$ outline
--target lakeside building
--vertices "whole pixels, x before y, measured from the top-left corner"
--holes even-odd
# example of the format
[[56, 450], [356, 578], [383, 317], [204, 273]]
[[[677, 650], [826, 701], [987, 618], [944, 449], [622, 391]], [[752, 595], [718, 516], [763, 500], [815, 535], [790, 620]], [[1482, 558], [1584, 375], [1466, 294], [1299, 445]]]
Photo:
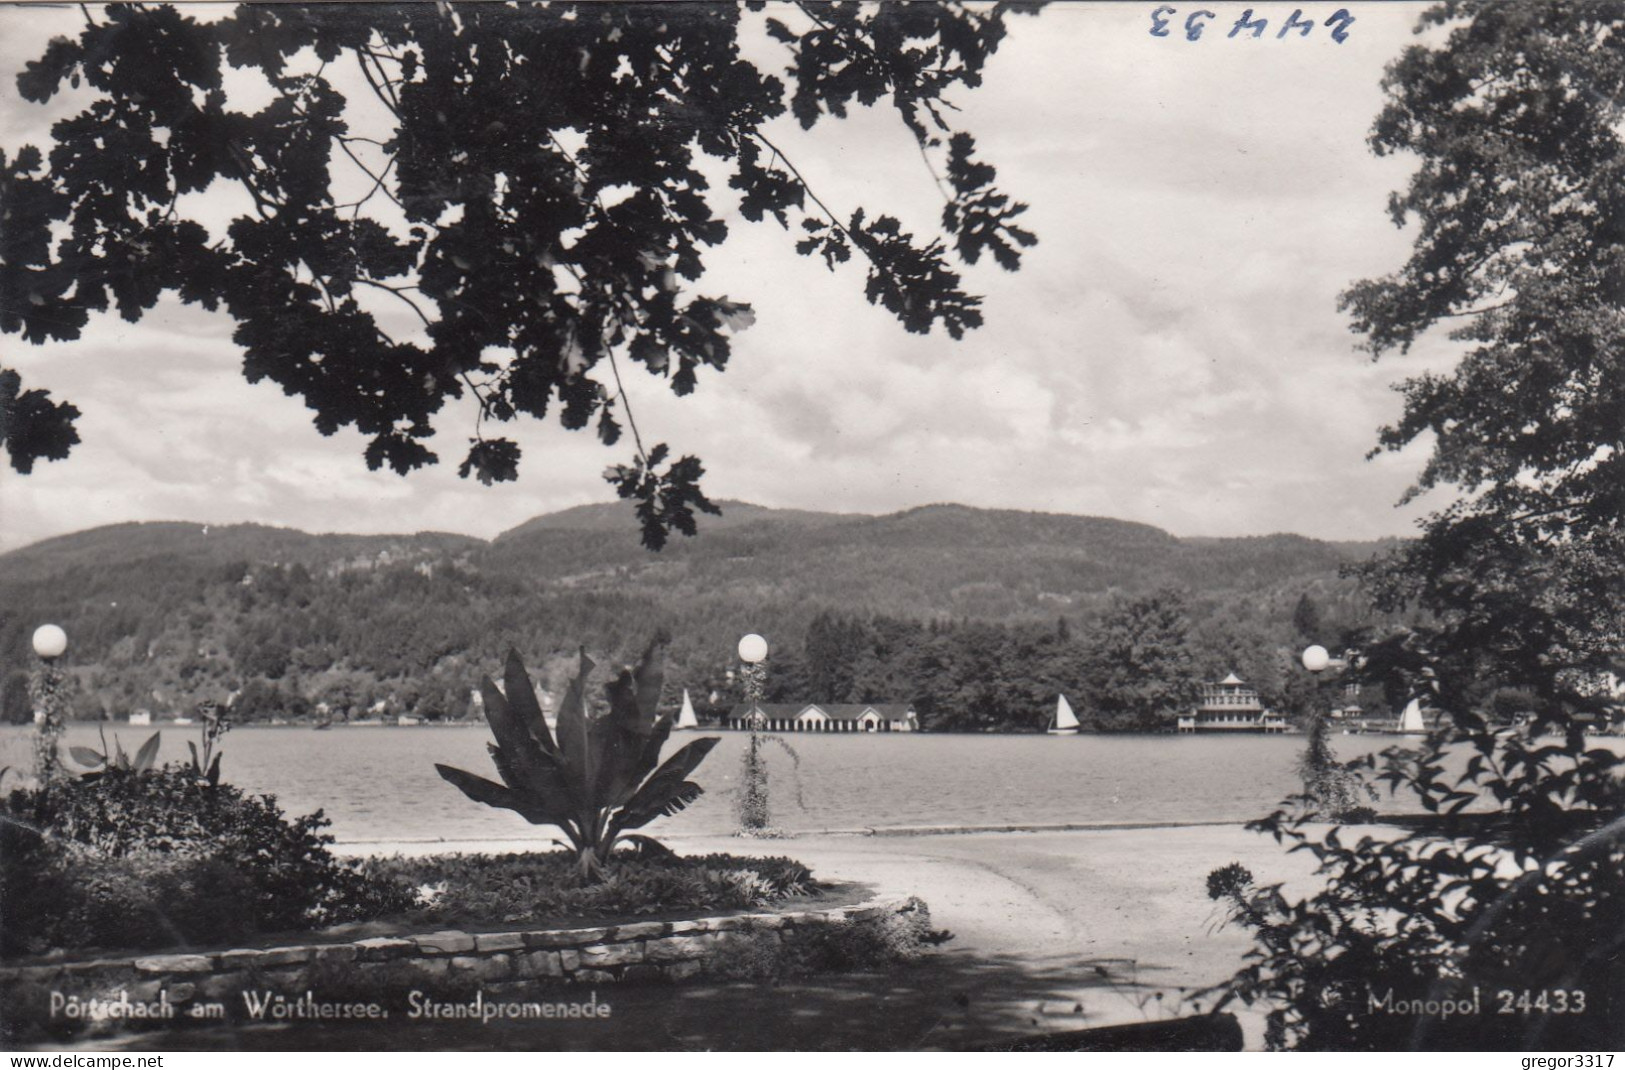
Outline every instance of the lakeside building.
[[764, 721], [763, 730], [782, 732], [919, 732], [919, 723], [913, 704], [785, 703], [742, 704], [735, 705], [720, 727], [743, 730], [749, 729], [752, 716], [759, 711]]
[[1265, 709], [1256, 690], [1232, 673], [1222, 681], [1202, 684], [1202, 703], [1191, 712], [1178, 716], [1177, 729], [1180, 733], [1213, 731], [1284, 733], [1288, 728], [1285, 715]]

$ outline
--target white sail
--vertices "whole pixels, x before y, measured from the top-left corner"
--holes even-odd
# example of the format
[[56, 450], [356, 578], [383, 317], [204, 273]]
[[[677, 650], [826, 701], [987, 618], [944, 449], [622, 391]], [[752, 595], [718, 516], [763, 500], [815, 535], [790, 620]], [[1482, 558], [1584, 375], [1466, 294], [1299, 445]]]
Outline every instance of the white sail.
[[1419, 699], [1413, 697], [1404, 709], [1399, 724], [1399, 731], [1420, 733], [1426, 731]]
[[683, 700], [680, 712], [674, 727], [676, 729], [699, 729], [699, 723], [686, 688], [683, 693]]
[[1058, 699], [1054, 720], [1048, 731], [1052, 734], [1069, 734], [1076, 733], [1079, 728], [1079, 721], [1065, 697], [1061, 695]]

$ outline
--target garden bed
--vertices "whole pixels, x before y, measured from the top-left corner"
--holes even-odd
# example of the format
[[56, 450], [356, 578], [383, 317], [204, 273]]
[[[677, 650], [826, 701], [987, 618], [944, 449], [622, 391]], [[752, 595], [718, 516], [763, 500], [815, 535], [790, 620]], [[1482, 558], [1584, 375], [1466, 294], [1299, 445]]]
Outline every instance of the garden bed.
[[890, 898], [839, 906], [565, 928], [522, 928], [496, 932], [442, 931], [265, 948], [115, 957], [0, 967], [0, 1006], [7, 1008], [0, 1039], [15, 1043], [137, 1029], [308, 1019], [329, 1020], [419, 1018], [424, 1007], [438, 1007], [449, 1017], [544, 1016], [547, 1008], [600, 1007], [608, 1000], [596, 988], [624, 983], [666, 984], [694, 979], [773, 981], [827, 971], [889, 966], [917, 958], [944, 935], [931, 930], [927, 905], [915, 898]]

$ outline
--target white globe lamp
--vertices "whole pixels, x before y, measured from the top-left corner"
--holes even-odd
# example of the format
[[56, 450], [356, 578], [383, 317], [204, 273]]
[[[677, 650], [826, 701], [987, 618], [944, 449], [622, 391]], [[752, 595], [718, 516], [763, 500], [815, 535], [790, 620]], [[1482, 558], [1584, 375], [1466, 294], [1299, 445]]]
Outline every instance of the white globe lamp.
[[65, 652], [67, 644], [67, 638], [63, 629], [53, 624], [45, 624], [36, 629], [32, 638], [33, 649], [39, 657], [47, 661], [54, 660]]
[[1330, 655], [1324, 647], [1319, 645], [1311, 645], [1303, 651], [1301, 659], [1304, 668], [1311, 672], [1316, 673], [1324, 671], [1330, 663]]
[[755, 665], [766, 659], [768, 652], [768, 646], [766, 640], [758, 634], [753, 633], [743, 636], [738, 645], [738, 657], [745, 663]]

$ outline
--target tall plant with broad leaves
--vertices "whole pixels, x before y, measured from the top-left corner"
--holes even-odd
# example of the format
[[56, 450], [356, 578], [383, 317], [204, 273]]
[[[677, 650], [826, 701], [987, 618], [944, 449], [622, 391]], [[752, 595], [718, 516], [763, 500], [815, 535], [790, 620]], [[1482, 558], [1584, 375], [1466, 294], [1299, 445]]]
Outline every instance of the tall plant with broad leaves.
[[80, 774], [83, 779], [94, 779], [111, 772], [144, 773], [154, 770], [160, 745], [161, 732], [154, 732], [137, 751], [133, 757], [125, 752], [116, 734], [111, 749], [107, 744], [105, 733], [98, 729], [102, 744], [100, 753], [89, 747], [75, 746], [69, 747], [69, 753], [77, 763], [86, 767], [86, 771]]
[[715, 736], [692, 741], [661, 764], [660, 753], [673, 727], [672, 715], [657, 712], [663, 677], [664, 638], [657, 638], [647, 649], [637, 667], [625, 669], [605, 687], [609, 709], [597, 716], [588, 711], [585, 682], [595, 664], [582, 652], [579, 671], [567, 689], [557, 717], [557, 738], [547, 724], [531, 681], [517, 652], [509, 650], [501, 691], [488, 676], [481, 687], [484, 712], [497, 741], [488, 745], [501, 784], [453, 767], [436, 764], [439, 774], [475, 801], [514, 811], [533, 824], [552, 825], [563, 831], [576, 853], [583, 881], [599, 880], [616, 842], [626, 833], [644, 827], [659, 816], [679, 813], [703, 793], [701, 786], [688, 778], [719, 740]]

